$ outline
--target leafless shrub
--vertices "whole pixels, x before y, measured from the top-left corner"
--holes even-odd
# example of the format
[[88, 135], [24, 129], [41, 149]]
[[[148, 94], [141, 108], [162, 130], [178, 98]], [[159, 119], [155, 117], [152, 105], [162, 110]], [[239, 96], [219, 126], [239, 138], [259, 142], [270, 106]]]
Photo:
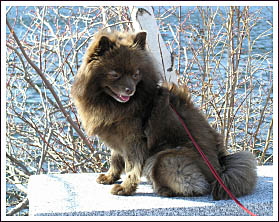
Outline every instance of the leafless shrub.
[[266, 15], [268, 8], [230, 7], [196, 7], [183, 14], [180, 7], [175, 7], [167, 10], [162, 7], [164, 17], [175, 16], [178, 22], [174, 25], [167, 23], [162, 19], [159, 20], [162, 27], [161, 33], [171, 33], [173, 35], [167, 37], [170, 50], [176, 52], [177, 58], [177, 68], [181, 84], [187, 84], [191, 90], [196, 101], [209, 118], [210, 122], [224, 136], [226, 145], [233, 151], [240, 150], [249, 150], [259, 156], [259, 164], [264, 164], [272, 159], [272, 154], [265, 156], [268, 147], [272, 149], [272, 96], [273, 89], [272, 68], [272, 59], [273, 54], [272, 45], [266, 42], [272, 42], [273, 33], [272, 32], [273, 26]]
[[[128, 7], [10, 7], [7, 11], [7, 20], [10, 25], [6, 37], [7, 52], [6, 57], [6, 70], [7, 74], [6, 89], [7, 94], [6, 115], [6, 147], [7, 215], [27, 215], [28, 201], [26, 197], [26, 187], [29, 176], [34, 174], [95, 172], [105, 171], [108, 167], [109, 150], [96, 137], [88, 139], [83, 130], [70, 97], [70, 87], [81, 61], [83, 54], [95, 31], [101, 28], [127, 30], [132, 30], [132, 24]], [[193, 98], [209, 118], [211, 124], [224, 135], [226, 144], [232, 151], [244, 149], [258, 154], [259, 164], [264, 164], [272, 159], [273, 124], [272, 113], [272, 50], [260, 47], [263, 41], [272, 41], [272, 23], [263, 12], [266, 8], [232, 7], [223, 8], [201, 7], [186, 8], [176, 7], [158, 7], [154, 10], [162, 34], [171, 52], [176, 55], [176, 67], [180, 84], [187, 84], [193, 94]], [[255, 27], [259, 24], [266, 24], [259, 32]], [[15, 36], [19, 39], [17, 43]]]

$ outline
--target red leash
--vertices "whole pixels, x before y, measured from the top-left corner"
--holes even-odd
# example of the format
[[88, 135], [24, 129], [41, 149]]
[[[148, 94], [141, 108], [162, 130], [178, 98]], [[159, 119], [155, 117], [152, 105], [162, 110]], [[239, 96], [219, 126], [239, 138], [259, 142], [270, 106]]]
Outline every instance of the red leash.
[[170, 105], [171, 107], [178, 117], [188, 135], [192, 141], [194, 145], [201, 155], [208, 166], [215, 177], [222, 186], [224, 189], [233, 200], [245, 211], [252, 216], [258, 216], [251, 212], [240, 203], [236, 198], [225, 185], [214, 168], [211, 164], [210, 162], [199, 146], [194, 139], [191, 134], [183, 120], [171, 104]]

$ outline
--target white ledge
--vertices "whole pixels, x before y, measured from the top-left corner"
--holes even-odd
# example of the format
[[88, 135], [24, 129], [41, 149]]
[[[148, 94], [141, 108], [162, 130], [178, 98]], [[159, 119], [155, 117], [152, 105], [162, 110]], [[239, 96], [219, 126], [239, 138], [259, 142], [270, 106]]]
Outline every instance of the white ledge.
[[[97, 174], [87, 173], [81, 174], [48, 174], [31, 176], [28, 185], [29, 211], [29, 216], [244, 216], [249, 215], [244, 211], [232, 200], [228, 200], [214, 201], [211, 195], [199, 197], [175, 197], [169, 198], [165, 197], [161, 197], [153, 193], [152, 186], [143, 181], [139, 186], [136, 192], [133, 196], [117, 196], [110, 194], [110, 190], [113, 185], [101, 185], [96, 183]], [[258, 179], [256, 188], [252, 194], [237, 199], [253, 213], [262, 216], [273, 216], [273, 166], [260, 166], [257, 171], [258, 173]]]

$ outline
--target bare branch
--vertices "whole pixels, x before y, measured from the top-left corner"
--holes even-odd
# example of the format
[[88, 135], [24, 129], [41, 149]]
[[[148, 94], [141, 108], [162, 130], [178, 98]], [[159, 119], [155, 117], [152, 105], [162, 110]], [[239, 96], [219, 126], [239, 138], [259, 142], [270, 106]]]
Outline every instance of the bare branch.
[[11, 210], [5, 215], [10, 216], [11, 216], [17, 213], [23, 209], [27, 208], [29, 203], [29, 202], [28, 198], [25, 198], [24, 200]]
[[[51, 92], [55, 99], [60, 109], [69, 123], [71, 124], [78, 134], [84, 141], [88, 147], [89, 148], [90, 148], [93, 153], [94, 151], [94, 149], [88, 141], [84, 135], [81, 131], [76, 125], [73, 121], [68, 113], [67, 113], [59, 99], [56, 93], [51, 85], [39, 68], [35, 65], [27, 55], [17, 36], [13, 30], [7, 19], [6, 18], [6, 22], [10, 31], [12, 34], [20, 49], [25, 58], [28, 62], [36, 71], [40, 76], [48, 88]], [[98, 161], [99, 159], [98, 153], [95, 157], [96, 157]]]

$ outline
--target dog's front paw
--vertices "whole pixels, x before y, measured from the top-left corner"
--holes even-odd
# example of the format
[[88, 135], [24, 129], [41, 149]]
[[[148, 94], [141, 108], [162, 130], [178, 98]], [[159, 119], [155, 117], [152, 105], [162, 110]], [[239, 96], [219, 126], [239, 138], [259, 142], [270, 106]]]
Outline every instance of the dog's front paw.
[[100, 174], [98, 178], [96, 180], [97, 183], [102, 184], [113, 184], [115, 182], [115, 178], [110, 175]]
[[111, 192], [113, 195], [117, 195], [126, 196], [132, 195], [133, 192], [130, 191], [121, 185], [119, 184], [115, 184], [111, 190]]

